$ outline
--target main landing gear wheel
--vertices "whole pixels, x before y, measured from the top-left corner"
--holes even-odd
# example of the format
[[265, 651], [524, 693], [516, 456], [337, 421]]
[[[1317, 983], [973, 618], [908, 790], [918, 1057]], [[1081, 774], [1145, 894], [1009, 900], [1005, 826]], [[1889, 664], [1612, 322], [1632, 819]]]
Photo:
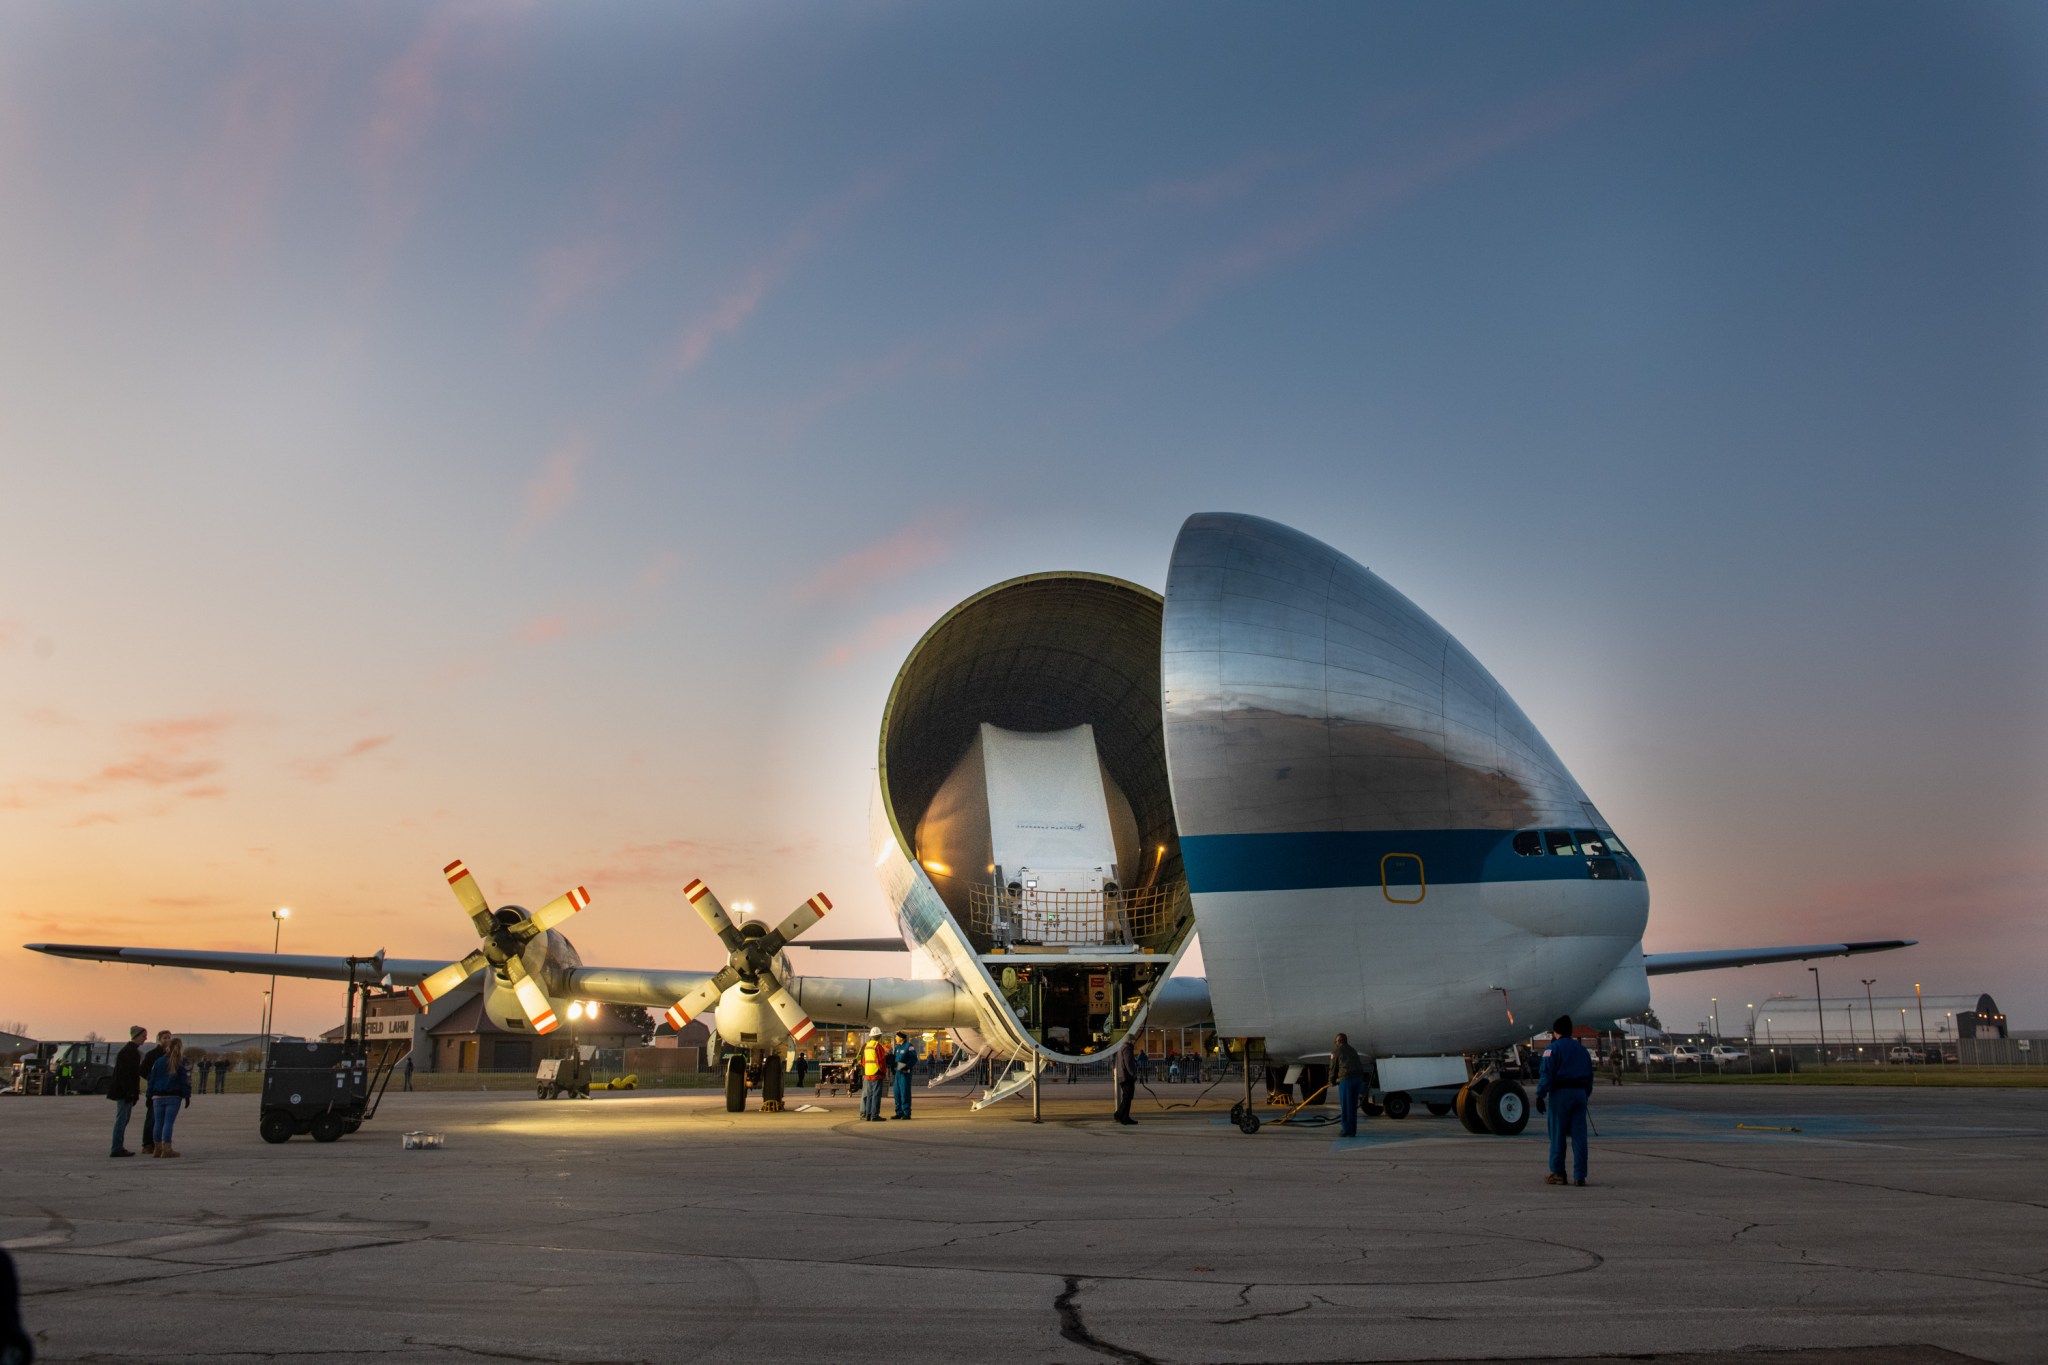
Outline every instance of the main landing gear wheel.
[[740, 1056], [734, 1056], [727, 1059], [725, 1082], [726, 1111], [730, 1113], [744, 1112], [747, 1092], [746, 1059]]
[[779, 1112], [783, 1109], [784, 1073], [782, 1057], [771, 1054], [763, 1063], [761, 1078], [763, 1112]]
[[1511, 1081], [1498, 1081], [1488, 1088], [1477, 1107], [1489, 1131], [1496, 1135], [1510, 1137], [1520, 1134], [1528, 1124], [1530, 1106], [1526, 1093], [1518, 1083]]
[[328, 1143], [336, 1141], [347, 1131], [345, 1121], [332, 1113], [321, 1113], [313, 1119], [310, 1126], [311, 1135], [317, 1142]]
[[1248, 1135], [1257, 1133], [1261, 1126], [1261, 1120], [1257, 1114], [1249, 1110], [1245, 1110], [1238, 1119], [1237, 1124], [1241, 1131]]
[[1454, 1104], [1454, 1111], [1466, 1130], [1476, 1135], [1488, 1135], [1492, 1130], [1487, 1127], [1481, 1112], [1481, 1106], [1490, 1082], [1484, 1077], [1476, 1077], [1460, 1089]]
[[280, 1144], [287, 1142], [295, 1134], [295, 1125], [290, 1115], [277, 1111], [269, 1111], [261, 1115], [259, 1122], [259, 1132], [265, 1143]]
[[1411, 1099], [1407, 1093], [1397, 1091], [1385, 1094], [1381, 1102], [1386, 1118], [1393, 1120], [1405, 1119], [1411, 1111]]
[[1453, 1106], [1447, 1103], [1435, 1102], [1426, 1102], [1425, 1107], [1430, 1114], [1435, 1117], [1442, 1117], [1451, 1113]]

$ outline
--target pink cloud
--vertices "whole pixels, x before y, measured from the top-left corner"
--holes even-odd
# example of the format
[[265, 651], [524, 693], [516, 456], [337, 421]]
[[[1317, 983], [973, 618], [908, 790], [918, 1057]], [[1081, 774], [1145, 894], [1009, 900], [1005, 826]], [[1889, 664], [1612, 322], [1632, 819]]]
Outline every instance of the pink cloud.
[[823, 658], [826, 665], [832, 667], [844, 666], [861, 657], [918, 634], [927, 628], [953, 604], [951, 598], [938, 603], [924, 605], [872, 618], [861, 627], [854, 637], [831, 648]]
[[518, 528], [521, 535], [528, 535], [556, 516], [573, 502], [578, 493], [580, 472], [590, 455], [589, 439], [581, 434], [571, 436], [555, 448], [545, 459], [542, 470], [527, 484], [522, 519]]
[[513, 637], [519, 644], [533, 646], [548, 644], [570, 638], [602, 634], [622, 628], [632, 619], [630, 611], [614, 605], [571, 604], [558, 610], [530, 618], [515, 628]]
[[[17, 783], [0, 794], [0, 809], [23, 810], [83, 796], [100, 796], [129, 790], [160, 791], [201, 781], [223, 771], [224, 763], [211, 751], [237, 721], [229, 716], [213, 714], [169, 718], [127, 726], [135, 741], [126, 757], [107, 764], [83, 778], [35, 779]], [[78, 823], [104, 823], [117, 817], [103, 812], [87, 815]], [[199, 789], [213, 793], [211, 786]]]
[[516, 0], [462, 0], [433, 7], [405, 48], [382, 67], [372, 83], [373, 111], [359, 141], [359, 157], [369, 186], [373, 231], [381, 246], [388, 246], [413, 214], [422, 176], [415, 174], [411, 185], [400, 184], [420, 158], [444, 106], [450, 104], [457, 63], [480, 64], [496, 56], [514, 21], [533, 8]]
[[526, 338], [530, 341], [574, 307], [611, 290], [658, 257], [669, 211], [669, 199], [654, 189], [673, 180], [669, 160], [685, 122], [674, 111], [643, 122], [616, 146], [581, 197], [592, 209], [567, 240], [544, 249], [534, 262], [532, 294], [527, 307]]
[[831, 597], [853, 597], [910, 571], [946, 559], [953, 549], [949, 527], [954, 518], [950, 512], [934, 512], [930, 516], [904, 528], [883, 540], [843, 556], [825, 565], [794, 589], [799, 602]]
[[1287, 165], [1295, 158], [1269, 150], [1249, 154], [1207, 175], [1188, 179], [1158, 180], [1144, 186], [1140, 192], [1141, 197], [1152, 202], [1208, 209], [1245, 196], [1277, 170]]
[[671, 549], [664, 549], [656, 553], [641, 571], [636, 580], [637, 586], [644, 591], [654, 591], [666, 585], [683, 563], [681, 554]]
[[314, 758], [296, 760], [291, 765], [293, 770], [308, 781], [323, 783], [333, 779], [344, 764], [386, 748], [395, 737], [386, 733], [360, 738], [338, 752]]
[[535, 263], [535, 295], [530, 308], [527, 326], [529, 336], [537, 334], [578, 303], [618, 284], [630, 274], [636, 262], [613, 233], [600, 233], [545, 251]]
[[186, 201], [212, 222], [218, 250], [231, 257], [258, 241], [267, 229], [280, 184], [293, 165], [305, 124], [332, 84], [336, 56], [331, 46], [301, 39], [289, 45], [267, 45], [247, 52], [209, 97], [212, 137], [184, 170], [182, 191]]
[[522, 624], [515, 632], [516, 637], [522, 644], [542, 644], [562, 638], [568, 631], [568, 622], [565, 615], [557, 613], [532, 619]]
[[850, 187], [820, 202], [768, 251], [741, 272], [739, 279], [709, 310], [688, 324], [673, 347], [666, 368], [676, 376], [686, 375], [704, 360], [717, 342], [736, 333], [756, 311], [767, 294], [823, 243], [828, 234], [888, 193], [930, 154], [927, 148], [856, 180]]

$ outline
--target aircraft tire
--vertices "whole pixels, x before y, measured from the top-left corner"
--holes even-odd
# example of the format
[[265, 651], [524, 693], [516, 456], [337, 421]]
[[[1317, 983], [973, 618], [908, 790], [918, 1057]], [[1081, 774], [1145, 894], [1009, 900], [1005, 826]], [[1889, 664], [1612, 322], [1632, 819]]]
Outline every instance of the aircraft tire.
[[746, 1063], [744, 1057], [728, 1058], [725, 1078], [726, 1100], [726, 1110], [730, 1113], [744, 1112], [747, 1092]]
[[1386, 1117], [1392, 1120], [1402, 1120], [1409, 1116], [1411, 1109], [1411, 1099], [1406, 1092], [1395, 1091], [1385, 1094], [1381, 1102]]
[[296, 1126], [289, 1113], [278, 1110], [264, 1112], [259, 1120], [259, 1134], [266, 1143], [279, 1144], [287, 1142], [295, 1134]]
[[1435, 1117], [1442, 1117], [1451, 1113], [1453, 1105], [1439, 1102], [1426, 1102], [1425, 1107], [1430, 1114]]
[[1467, 1131], [1482, 1136], [1490, 1134], [1491, 1130], [1486, 1125], [1481, 1111], [1488, 1085], [1486, 1077], [1476, 1077], [1460, 1090], [1455, 1108], [1458, 1118]]
[[1530, 1107], [1526, 1091], [1515, 1081], [1503, 1081], [1490, 1086], [1478, 1107], [1489, 1131], [1495, 1135], [1509, 1137], [1520, 1134], [1526, 1127], [1529, 1119]]
[[1241, 1131], [1248, 1135], [1256, 1134], [1261, 1126], [1261, 1121], [1257, 1113], [1245, 1110], [1237, 1122]]

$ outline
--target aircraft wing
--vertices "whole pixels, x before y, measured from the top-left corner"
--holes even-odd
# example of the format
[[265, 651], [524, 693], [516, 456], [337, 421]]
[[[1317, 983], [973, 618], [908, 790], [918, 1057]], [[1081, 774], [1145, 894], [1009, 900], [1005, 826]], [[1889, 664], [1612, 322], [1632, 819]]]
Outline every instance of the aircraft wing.
[[1650, 976], [1878, 952], [1913, 946], [1918, 940], [1873, 940], [1838, 943], [1657, 953], [1644, 953], [1645, 973]]
[[[347, 957], [147, 948], [81, 944], [35, 943], [23, 945], [30, 950], [55, 956], [84, 960], [341, 981], [350, 979], [350, 965]], [[382, 969], [399, 985], [415, 984], [448, 964], [445, 959], [386, 958]], [[366, 959], [358, 959], [357, 978], [372, 982], [381, 978]]]
[[[28, 949], [54, 956], [83, 960], [346, 982], [351, 974], [347, 957], [48, 943], [24, 944]], [[647, 1005], [664, 1008], [703, 983], [712, 974], [699, 970], [593, 968], [578, 966], [569, 969], [567, 995], [610, 1003]], [[395, 986], [415, 985], [448, 965], [447, 959], [384, 958], [382, 974], [388, 974]], [[358, 978], [370, 983], [382, 980], [366, 959], [359, 959]]]

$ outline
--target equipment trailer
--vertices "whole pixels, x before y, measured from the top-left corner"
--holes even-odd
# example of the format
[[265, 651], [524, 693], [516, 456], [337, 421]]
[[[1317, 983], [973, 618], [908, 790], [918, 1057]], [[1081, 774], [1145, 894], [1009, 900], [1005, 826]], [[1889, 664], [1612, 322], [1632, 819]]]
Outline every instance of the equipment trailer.
[[390, 1050], [373, 1070], [370, 1064], [364, 1026], [371, 987], [356, 978], [359, 966], [383, 974], [382, 952], [371, 958], [349, 958], [350, 976], [342, 1039], [338, 1042], [272, 1044], [265, 1062], [259, 1130], [266, 1143], [284, 1143], [296, 1134], [310, 1133], [317, 1142], [328, 1143], [356, 1130], [375, 1114], [400, 1054]]

